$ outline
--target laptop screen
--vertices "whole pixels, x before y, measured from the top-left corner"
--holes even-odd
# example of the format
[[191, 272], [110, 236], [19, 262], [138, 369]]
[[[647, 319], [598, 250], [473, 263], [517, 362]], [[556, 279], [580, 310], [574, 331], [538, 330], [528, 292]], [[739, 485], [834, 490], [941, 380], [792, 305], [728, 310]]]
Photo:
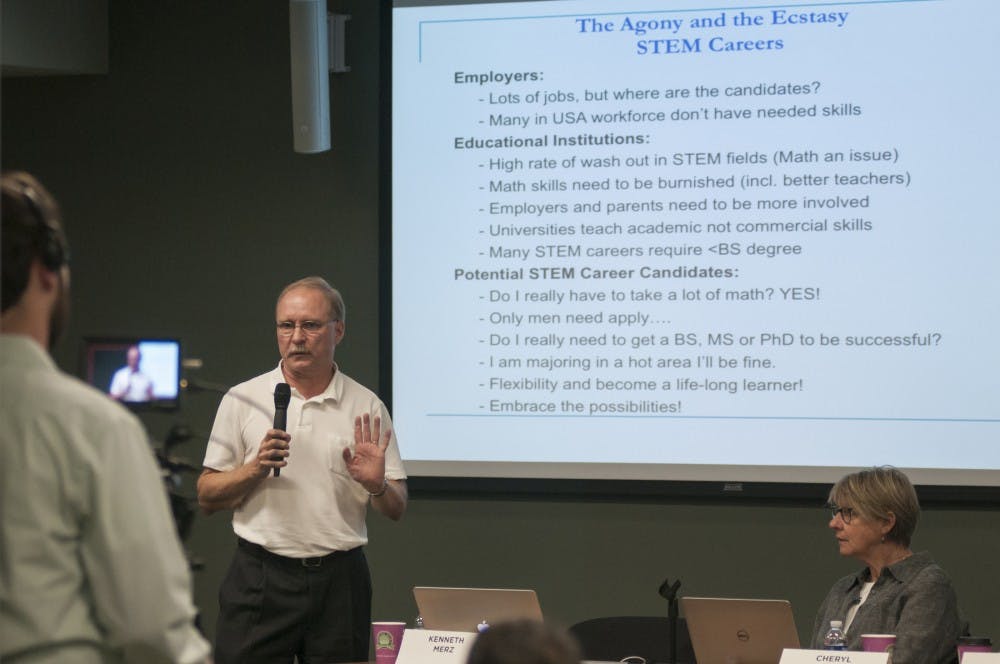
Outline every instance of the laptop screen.
[[424, 628], [438, 630], [476, 632], [480, 623], [494, 624], [504, 621], [523, 618], [542, 620], [542, 613], [535, 591], [518, 589], [449, 588], [437, 587], [413, 587], [413, 593]]
[[682, 597], [679, 602], [687, 622], [697, 664], [777, 664], [784, 648], [799, 648], [799, 641], [790, 604], [784, 600], [737, 599]]

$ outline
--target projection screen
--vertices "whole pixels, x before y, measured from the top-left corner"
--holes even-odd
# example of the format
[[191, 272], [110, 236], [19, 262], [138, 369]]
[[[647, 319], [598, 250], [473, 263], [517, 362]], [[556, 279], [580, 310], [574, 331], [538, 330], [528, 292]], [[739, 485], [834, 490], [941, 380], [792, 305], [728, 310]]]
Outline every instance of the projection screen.
[[1000, 354], [997, 350], [1000, 220], [995, 199], [1000, 168], [998, 120], [1000, 4], [989, 0], [922, 0], [782, 3], [601, 0], [560, 0], [543, 2], [394, 2], [391, 7], [391, 402], [407, 470], [415, 476], [826, 483], [855, 468], [892, 463], [923, 484], [1000, 487]]

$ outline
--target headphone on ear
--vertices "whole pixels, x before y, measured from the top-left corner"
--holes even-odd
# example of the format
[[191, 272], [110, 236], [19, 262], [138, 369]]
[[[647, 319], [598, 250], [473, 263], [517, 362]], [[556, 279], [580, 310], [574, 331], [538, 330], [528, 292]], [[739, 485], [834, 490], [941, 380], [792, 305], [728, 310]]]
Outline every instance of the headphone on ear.
[[58, 212], [54, 203], [38, 191], [30, 179], [18, 173], [5, 174], [2, 184], [6, 194], [19, 198], [29, 214], [21, 218], [30, 217], [34, 227], [30, 229], [34, 236], [33, 243], [38, 252], [38, 256], [44, 266], [50, 270], [55, 271], [69, 263], [69, 251], [65, 236], [58, 222]]

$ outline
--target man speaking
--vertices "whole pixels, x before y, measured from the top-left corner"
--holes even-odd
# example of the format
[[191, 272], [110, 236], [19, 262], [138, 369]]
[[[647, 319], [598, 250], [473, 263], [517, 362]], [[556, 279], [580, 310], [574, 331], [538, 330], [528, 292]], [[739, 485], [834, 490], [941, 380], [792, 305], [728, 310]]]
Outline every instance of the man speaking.
[[117, 370], [113, 376], [109, 391], [109, 395], [116, 400], [128, 402], [147, 402], [152, 400], [154, 396], [153, 381], [140, 369], [141, 353], [139, 346], [133, 345], [128, 348], [126, 356], [127, 365]]
[[[395, 521], [401, 519], [407, 506], [406, 476], [387, 409], [375, 394], [341, 372], [334, 361], [334, 351], [345, 335], [345, 308], [341, 294], [320, 277], [308, 277], [288, 285], [279, 296], [276, 308], [277, 342], [281, 360], [275, 369], [232, 388], [221, 401], [208, 445], [198, 488], [199, 503], [206, 512], [233, 508], [233, 527], [238, 539], [237, 551], [220, 590], [220, 611], [216, 632], [215, 660], [221, 664], [236, 662], [340, 662], [367, 661], [370, 623], [371, 581], [362, 547], [367, 543], [365, 519], [368, 505]], [[292, 396], [280, 418], [275, 418], [275, 405], [280, 399], [288, 385]], [[285, 428], [274, 426], [284, 418]]]

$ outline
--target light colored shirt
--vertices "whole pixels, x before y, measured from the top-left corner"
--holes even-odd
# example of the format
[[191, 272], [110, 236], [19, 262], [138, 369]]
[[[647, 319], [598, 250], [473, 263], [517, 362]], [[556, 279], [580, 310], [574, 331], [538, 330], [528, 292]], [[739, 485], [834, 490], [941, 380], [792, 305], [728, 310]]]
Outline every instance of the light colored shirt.
[[0, 661], [14, 663], [22, 657], [33, 662], [204, 662], [211, 649], [192, 624], [196, 612], [191, 599], [190, 574], [169, 509], [165, 489], [144, 430], [137, 418], [104, 394], [59, 371], [49, 355], [34, 341], [26, 336], [0, 335], [0, 496], [4, 516], [0, 522]]
[[138, 370], [133, 370], [127, 366], [116, 371], [113, 376], [109, 392], [113, 396], [124, 401], [136, 402], [149, 401], [152, 396], [153, 382], [147, 375]]
[[868, 581], [863, 584], [859, 590], [858, 598], [856, 603], [852, 603], [845, 618], [843, 630], [846, 634], [850, 629], [859, 607], [864, 603], [874, 585], [874, 581]]
[[[277, 478], [269, 474], [233, 513], [233, 528], [237, 535], [280, 555], [296, 558], [317, 557], [339, 550], [349, 550], [367, 543], [366, 516], [369, 495], [363, 486], [350, 477], [342, 456], [343, 450], [354, 446], [354, 418], [367, 413], [373, 418], [380, 417], [383, 431], [393, 426], [387, 409], [374, 393], [337, 370], [324, 392], [307, 400], [293, 387], [288, 408], [286, 429], [291, 435], [288, 462]], [[234, 387], [222, 398], [206, 450], [204, 466], [217, 471], [231, 471], [254, 459], [267, 431], [273, 427], [275, 385], [285, 381], [279, 365], [276, 369]], [[394, 431], [385, 454], [385, 477], [391, 480], [406, 479]]]

